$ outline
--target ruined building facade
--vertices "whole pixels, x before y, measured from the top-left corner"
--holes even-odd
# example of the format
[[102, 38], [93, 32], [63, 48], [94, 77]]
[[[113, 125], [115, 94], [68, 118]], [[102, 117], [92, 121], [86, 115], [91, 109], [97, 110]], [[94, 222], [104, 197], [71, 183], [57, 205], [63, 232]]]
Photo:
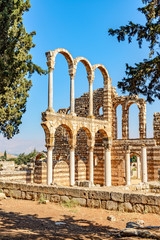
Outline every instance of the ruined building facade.
[[[146, 138], [146, 101], [136, 96], [118, 96], [115, 89], [111, 84], [111, 79], [105, 67], [101, 64], [91, 65], [87, 59], [80, 57], [73, 59], [72, 55], [66, 50], [60, 48], [46, 53], [47, 59], [47, 64], [49, 68], [49, 88], [48, 109], [42, 113], [42, 124], [45, 134], [47, 153], [47, 163], [37, 163], [35, 170], [37, 176], [41, 171], [41, 182], [50, 184], [55, 183], [61, 185], [69, 185], [73, 186], [76, 182], [82, 182], [87, 180], [92, 184], [98, 184], [107, 186], [116, 185], [130, 185], [130, 156], [137, 155], [137, 176], [143, 182], [145, 182], [158, 179], [158, 170], [160, 167], [160, 113], [154, 113], [153, 126], [154, 138]], [[60, 109], [56, 114], [53, 108], [53, 72], [55, 64], [55, 60], [58, 53], [63, 54], [68, 63], [69, 72], [71, 84], [70, 85], [70, 106], [66, 109]], [[89, 92], [84, 94], [79, 98], [74, 99], [74, 78], [79, 60], [83, 63], [86, 69], [89, 86]], [[136, 102], [139, 110], [139, 139], [129, 139], [129, 107]], [[104, 87], [93, 91], [94, 72], [97, 68], [102, 72]], [[122, 139], [117, 139], [117, 115], [116, 110], [118, 105], [122, 105]], [[36, 172], [36, 168], [41, 170]]]

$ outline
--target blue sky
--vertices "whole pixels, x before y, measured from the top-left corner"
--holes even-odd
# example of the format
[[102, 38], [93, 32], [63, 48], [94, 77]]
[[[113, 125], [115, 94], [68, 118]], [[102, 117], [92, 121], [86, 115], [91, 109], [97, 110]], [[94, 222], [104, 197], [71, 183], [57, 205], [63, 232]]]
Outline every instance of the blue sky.
[[[105, 65], [112, 80], [112, 86], [117, 86], [117, 82], [125, 76], [125, 63], [132, 65], [136, 62], [141, 61], [148, 56], [148, 50], [147, 45], [144, 41], [143, 49], [139, 49], [135, 40], [129, 45], [127, 41], [119, 43], [116, 38], [109, 36], [107, 30], [110, 28], [117, 28], [122, 25], [126, 25], [130, 20], [136, 23], [144, 23], [145, 20], [144, 15], [137, 11], [137, 8], [142, 6], [141, 0], [116, 0], [112, 1], [106, 0], [39, 0], [30, 0], [31, 4], [31, 8], [29, 12], [25, 13], [24, 18], [24, 22], [27, 32], [36, 31], [37, 34], [33, 40], [36, 45], [36, 47], [30, 51], [33, 56], [33, 61], [45, 69], [47, 68], [46, 61], [45, 52], [51, 50], [58, 48], [65, 48], [72, 54], [73, 58], [80, 56], [87, 58], [93, 64], [99, 63]], [[31, 152], [35, 147], [38, 151], [45, 149], [45, 138], [43, 130], [41, 126], [41, 113], [47, 109], [48, 95], [48, 77], [35, 74], [32, 77], [33, 86], [30, 92], [30, 96], [27, 103], [27, 110], [22, 119], [22, 124], [20, 127], [20, 133], [11, 140], [4, 139], [0, 134], [0, 152], [7, 150], [8, 153], [14, 153]], [[53, 77], [54, 81], [54, 108], [56, 111], [60, 108], [68, 107], [70, 93], [68, 67], [65, 58], [61, 55], [57, 55], [55, 68]], [[88, 92], [88, 82], [85, 69], [81, 62], [79, 63], [75, 79], [75, 97], [80, 97], [84, 92]], [[152, 126], [153, 120], [153, 113], [159, 111], [159, 101], [157, 100], [151, 105], [147, 104], [147, 137], [153, 137], [153, 132]], [[130, 110], [130, 136], [133, 138], [138, 136], [138, 109], [134, 103]], [[103, 83], [102, 77], [98, 69], [96, 71], [94, 85], [94, 89], [102, 87]], [[119, 130], [121, 130], [120, 123], [121, 110], [119, 106], [118, 110], [119, 116]], [[122, 95], [121, 91], [117, 89], [118, 94]]]

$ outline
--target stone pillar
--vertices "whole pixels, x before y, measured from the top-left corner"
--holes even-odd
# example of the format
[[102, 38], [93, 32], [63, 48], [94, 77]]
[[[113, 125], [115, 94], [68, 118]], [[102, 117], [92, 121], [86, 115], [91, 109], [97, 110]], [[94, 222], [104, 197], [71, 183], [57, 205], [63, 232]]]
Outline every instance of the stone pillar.
[[137, 156], [137, 178], [140, 179], [141, 177], [141, 169], [140, 158], [141, 157]]
[[113, 111], [112, 112], [113, 116], [113, 120], [112, 124], [113, 128], [113, 132], [112, 133], [113, 139], [117, 139], [117, 128], [118, 130], [117, 121], [117, 115], [116, 106], [113, 106]]
[[89, 152], [89, 179], [91, 183], [92, 186], [94, 183], [94, 172], [93, 157], [93, 147], [90, 147]]
[[71, 146], [70, 149], [70, 185], [73, 186], [74, 186], [75, 182], [75, 146]]
[[54, 147], [51, 146], [47, 147], [47, 183], [48, 185], [52, 184], [53, 172], [53, 163], [52, 154], [53, 148]]
[[74, 86], [74, 82], [76, 70], [72, 68], [73, 69], [69, 69], [70, 81], [70, 113], [71, 115], [75, 115], [75, 100], [74, 93], [75, 91]]
[[143, 144], [141, 152], [142, 156], [141, 158], [142, 160], [141, 166], [142, 168], [142, 182], [146, 183], [147, 181], [147, 155], [146, 146], [144, 145]]
[[122, 105], [122, 139], [129, 139], [129, 109], [126, 109], [124, 105]]
[[105, 159], [104, 170], [105, 182], [105, 186], [111, 186], [111, 141], [112, 143], [111, 139], [107, 138], [104, 138], [103, 140], [105, 151]]
[[112, 91], [111, 82], [111, 78], [107, 77], [105, 78], [104, 79], [104, 87], [103, 102], [103, 114], [104, 120], [107, 120], [109, 125], [110, 125], [111, 128], [112, 126], [112, 101], [111, 97]]
[[46, 110], [50, 111], [54, 111], [53, 108], [53, 72], [55, 64], [55, 61], [53, 59], [52, 52], [50, 51], [48, 52], [46, 52], [47, 61], [48, 71], [49, 69], [48, 80], [48, 109]]
[[130, 181], [131, 177], [130, 174], [131, 176], [130, 171], [131, 171], [130, 168], [130, 148], [127, 144], [125, 147], [125, 173], [126, 185], [130, 185]]
[[146, 103], [144, 99], [140, 99], [144, 101], [141, 103], [141, 107], [139, 107], [139, 137], [142, 139], [146, 138]]
[[93, 115], [93, 85], [94, 75], [91, 75], [91, 74], [87, 76], [89, 84], [89, 113], [88, 117], [91, 117], [92, 119]]

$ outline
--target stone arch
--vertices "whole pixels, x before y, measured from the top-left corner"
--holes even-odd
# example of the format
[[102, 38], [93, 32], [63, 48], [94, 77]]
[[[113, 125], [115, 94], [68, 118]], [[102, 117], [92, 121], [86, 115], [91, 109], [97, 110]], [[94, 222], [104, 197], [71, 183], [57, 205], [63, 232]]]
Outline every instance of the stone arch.
[[[130, 101], [129, 102], [126, 106], [128, 113], [128, 131], [129, 139], [135, 138], [139, 138], [140, 137], [139, 130], [140, 121], [139, 117], [140, 109], [137, 103], [137, 101], [134, 102]], [[134, 124], [137, 123], [135, 127], [133, 127], [133, 123]], [[134, 112], [134, 121], [132, 118]], [[133, 136], [135, 133], [136, 135], [133, 138]], [[134, 132], [133, 130], [134, 128]]]
[[92, 65], [91, 64], [86, 58], [82, 57], [78, 57], [74, 59], [74, 68], [77, 69], [77, 66], [79, 62], [82, 62], [86, 69], [88, 75], [92, 74]]
[[104, 84], [107, 84], [108, 78], [109, 80], [109, 75], [107, 70], [104, 65], [100, 64], [96, 64], [92, 66], [92, 70], [94, 75], [96, 69], [99, 69], [101, 72], [103, 76]]
[[53, 182], [59, 185], [68, 186], [69, 186], [69, 164], [67, 163], [68, 162], [63, 160], [61, 161], [54, 162], [56, 163], [53, 166]]
[[56, 50], [52, 51], [52, 58], [55, 63], [55, 59], [58, 53], [62, 54], [65, 58], [67, 61], [69, 68], [72, 68], [74, 64], [73, 65], [73, 60], [74, 62], [72, 55], [69, 53], [70, 52], [63, 48], [57, 48], [59, 49], [54, 49]]
[[122, 114], [121, 112], [121, 120], [120, 119], [121, 123], [121, 131], [120, 135], [121, 137], [117, 137], [119, 136], [118, 130], [119, 131], [118, 127], [119, 123], [119, 117], [117, 113], [117, 109], [120, 105], [121, 106], [121, 110], [122, 112], [122, 104], [123, 103], [119, 102], [113, 105], [113, 138], [116, 139], [122, 139]]
[[[135, 184], [135, 181], [139, 180], [140, 182], [141, 176], [141, 170], [142, 172], [141, 167], [141, 155], [138, 151], [138, 153], [133, 151], [130, 153], [130, 160], [131, 162], [131, 158], [134, 156], [136, 156], [137, 159], [136, 160], [135, 164], [130, 163], [131, 167], [131, 180], [132, 184]], [[137, 185], [137, 182], [136, 183]]]
[[109, 137], [108, 136], [105, 130], [103, 129], [99, 129], [95, 134], [95, 139], [94, 154], [94, 158], [96, 155], [97, 159], [97, 164], [98, 165], [94, 166], [94, 183], [97, 184], [104, 185], [104, 153], [103, 138]]
[[35, 160], [36, 161], [38, 161], [42, 159], [43, 158], [47, 159], [47, 153], [43, 152], [40, 152], [36, 155]]
[[89, 129], [83, 126], [79, 128], [76, 135], [76, 147], [75, 151], [76, 159], [75, 165], [76, 165], [75, 179], [78, 181], [83, 179], [84, 180], [89, 180], [89, 161], [88, 163], [89, 157], [89, 145], [90, 145], [92, 140], [91, 139], [91, 133]]

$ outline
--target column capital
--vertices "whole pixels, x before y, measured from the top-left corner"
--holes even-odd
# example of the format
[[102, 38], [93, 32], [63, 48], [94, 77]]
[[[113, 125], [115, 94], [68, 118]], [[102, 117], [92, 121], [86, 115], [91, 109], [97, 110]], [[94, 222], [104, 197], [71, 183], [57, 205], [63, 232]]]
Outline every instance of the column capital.
[[88, 146], [90, 151], [93, 151], [94, 150], [95, 140], [96, 139], [89, 139], [87, 140], [87, 144]]
[[106, 137], [108, 138], [103, 138], [103, 145], [106, 151], [107, 150], [111, 150], [112, 144], [112, 138]]
[[126, 153], [130, 153], [131, 147], [130, 148], [129, 144], [125, 144], [124, 147], [124, 151], [125, 149]]
[[69, 74], [71, 79], [74, 79], [75, 77], [76, 72], [76, 68], [71, 67], [70, 69], [69, 67]]
[[146, 144], [144, 142], [141, 146], [143, 147], [141, 148], [145, 148], [146, 146]]
[[55, 64], [55, 62], [53, 56], [52, 51], [48, 51], [50, 52], [46, 52], [47, 62], [47, 64], [48, 68], [54, 70]]
[[93, 79], [94, 81], [95, 75], [93, 74], [87, 74], [87, 76], [89, 84], [93, 84]]

